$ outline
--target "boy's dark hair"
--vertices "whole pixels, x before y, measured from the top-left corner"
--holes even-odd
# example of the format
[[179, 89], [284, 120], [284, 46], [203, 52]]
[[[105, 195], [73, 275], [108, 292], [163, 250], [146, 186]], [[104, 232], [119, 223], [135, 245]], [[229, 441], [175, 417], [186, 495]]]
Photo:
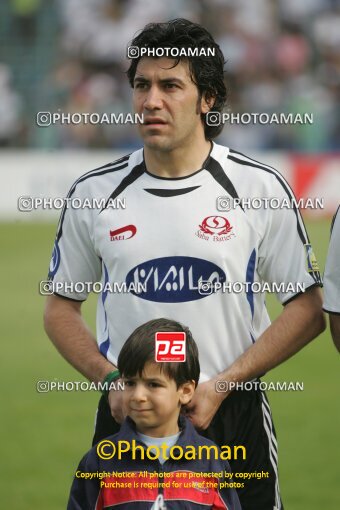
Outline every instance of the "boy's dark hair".
[[137, 375], [141, 376], [145, 365], [149, 361], [155, 361], [155, 336], [156, 332], [186, 332], [186, 362], [159, 362], [160, 369], [171, 379], [176, 382], [177, 388], [182, 384], [189, 381], [194, 380], [197, 386], [200, 374], [200, 366], [197, 346], [188, 328], [173, 320], [161, 318], [152, 320], [138, 327], [129, 337], [124, 344], [118, 356], [118, 368], [122, 376], [129, 378]]
[[[208, 31], [200, 25], [192, 22], [183, 18], [179, 18], [163, 23], [151, 23], [145, 26], [143, 30], [132, 40], [130, 46], [157, 48], [170, 48], [174, 47], [179, 48], [215, 48], [215, 56], [201, 56], [175, 57], [174, 67], [178, 64], [180, 60], [187, 60], [189, 64], [189, 68], [192, 80], [198, 89], [200, 99], [205, 93], [207, 99], [216, 98], [211, 111], [222, 112], [227, 98], [227, 92], [224, 80], [224, 57], [219, 46]], [[205, 137], [208, 141], [219, 135], [223, 128], [223, 124], [215, 126], [210, 126], [206, 124], [206, 114], [202, 114], [201, 116], [204, 127]], [[132, 89], [134, 85], [134, 79], [138, 63], [141, 57], [136, 58], [132, 58], [127, 74]]]

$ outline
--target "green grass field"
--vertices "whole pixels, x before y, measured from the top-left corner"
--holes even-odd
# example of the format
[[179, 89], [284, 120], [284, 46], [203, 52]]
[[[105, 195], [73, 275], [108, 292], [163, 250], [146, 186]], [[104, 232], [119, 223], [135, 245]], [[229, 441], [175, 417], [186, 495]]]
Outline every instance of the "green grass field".
[[[38, 282], [46, 276], [56, 225], [12, 223], [0, 225], [2, 242], [1, 261], [3, 276], [1, 303], [2, 318], [2, 369], [0, 375], [3, 392], [1, 425], [4, 429], [2, 435], [2, 508], [26, 510], [61, 510], [65, 507], [75, 467], [90, 444], [98, 395], [93, 392], [62, 392], [36, 393], [37, 380], [77, 381], [82, 379], [61, 357], [47, 338], [42, 325], [44, 298], [38, 294]], [[339, 367], [339, 359], [328, 330], [293, 358], [268, 374], [266, 380], [304, 381], [304, 392], [272, 392], [268, 394], [272, 408], [279, 441], [281, 488], [286, 510], [336, 510], [340, 508], [339, 482]], [[322, 270], [324, 265], [329, 236], [329, 220], [308, 224], [311, 239]], [[84, 306], [85, 316], [93, 330], [95, 322], [95, 295]], [[271, 298], [269, 305], [272, 318], [279, 313], [280, 306]]]

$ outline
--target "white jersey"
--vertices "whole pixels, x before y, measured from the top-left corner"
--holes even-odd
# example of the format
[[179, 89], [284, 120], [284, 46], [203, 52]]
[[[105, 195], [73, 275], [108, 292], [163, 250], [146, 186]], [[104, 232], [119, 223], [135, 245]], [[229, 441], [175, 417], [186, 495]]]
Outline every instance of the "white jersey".
[[[201, 170], [183, 178], [161, 178], [147, 172], [141, 149], [112, 163], [87, 173], [76, 181], [69, 192], [70, 197], [112, 200], [124, 199], [126, 208], [104, 207], [100, 209], [64, 209], [60, 219], [49, 276], [53, 282], [75, 283], [101, 281], [103, 290], [98, 300], [97, 317], [97, 340], [101, 353], [115, 365], [122, 345], [135, 328], [152, 319], [164, 317], [179, 321], [190, 328], [199, 348], [202, 382], [224, 370], [252, 344], [270, 324], [265, 302], [265, 293], [258, 291], [263, 282], [276, 283], [278, 300], [284, 304], [309, 287], [320, 283], [320, 278], [301, 216], [296, 207], [277, 209], [264, 206], [249, 208], [242, 204], [230, 209], [230, 200], [275, 197], [286, 202], [293, 197], [291, 189], [278, 172], [239, 153], [214, 143], [210, 154]], [[79, 301], [86, 300], [88, 293], [67, 286], [57, 294]], [[114, 289], [115, 283], [121, 286]]]
[[331, 236], [324, 274], [324, 305], [323, 307], [326, 312], [340, 314], [340, 218], [340, 205], [333, 219], [332, 226]]

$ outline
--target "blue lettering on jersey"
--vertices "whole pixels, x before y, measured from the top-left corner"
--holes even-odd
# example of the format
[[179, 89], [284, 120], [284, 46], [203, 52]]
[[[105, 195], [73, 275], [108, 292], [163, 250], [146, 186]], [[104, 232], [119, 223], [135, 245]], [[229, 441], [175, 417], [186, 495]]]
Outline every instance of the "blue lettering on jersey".
[[186, 302], [201, 299], [215, 292], [215, 289], [208, 293], [199, 293], [199, 287], [202, 282], [210, 282], [212, 289], [215, 283], [222, 283], [226, 281], [226, 276], [223, 270], [213, 263], [209, 261], [192, 257], [180, 256], [167, 257], [154, 259], [142, 263], [130, 270], [126, 277], [126, 285], [133, 283], [136, 289], [142, 288], [142, 291], [138, 293], [131, 290], [132, 294], [146, 300], [156, 302], [169, 303]]
[[51, 259], [48, 276], [49, 278], [53, 278], [56, 273], [58, 268], [60, 264], [60, 250], [57, 241], [55, 241]]

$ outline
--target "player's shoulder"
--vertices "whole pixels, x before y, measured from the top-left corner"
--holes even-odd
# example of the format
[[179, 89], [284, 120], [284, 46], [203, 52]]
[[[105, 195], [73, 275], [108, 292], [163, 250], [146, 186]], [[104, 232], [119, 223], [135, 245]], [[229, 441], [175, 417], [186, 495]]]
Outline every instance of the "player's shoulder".
[[135, 151], [103, 165], [95, 168], [81, 175], [72, 185], [69, 192], [69, 196], [73, 194], [76, 190], [80, 193], [83, 191], [88, 192], [90, 188], [94, 194], [98, 186], [101, 189], [108, 181], [113, 184], [115, 181], [119, 182], [139, 164], [143, 161], [143, 153], [141, 149]]
[[272, 189], [273, 186], [277, 186], [287, 192], [289, 187], [287, 182], [281, 173], [275, 168], [267, 164], [233, 149], [220, 145], [214, 144], [213, 156], [223, 169], [229, 176], [234, 184], [242, 188], [250, 188], [254, 190], [254, 185], [258, 190], [259, 187], [263, 189], [267, 188]]

